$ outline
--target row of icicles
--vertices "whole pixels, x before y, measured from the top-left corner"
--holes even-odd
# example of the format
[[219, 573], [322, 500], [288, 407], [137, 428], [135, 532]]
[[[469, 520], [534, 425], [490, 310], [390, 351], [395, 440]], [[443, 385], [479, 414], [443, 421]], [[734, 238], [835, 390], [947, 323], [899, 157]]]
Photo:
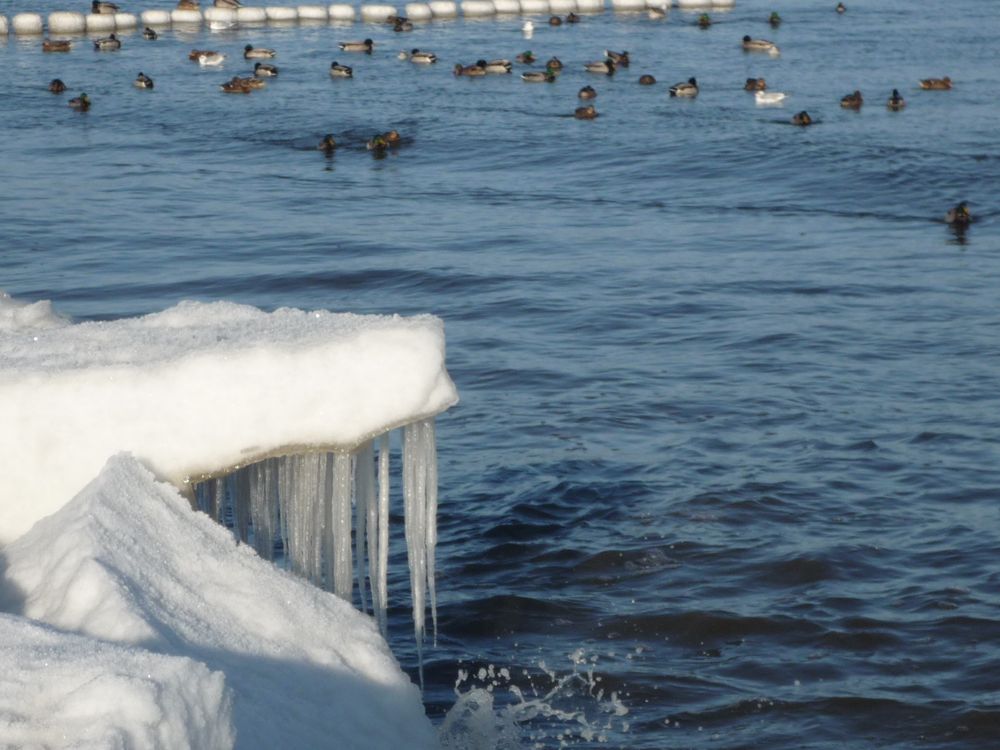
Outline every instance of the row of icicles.
[[[194, 484], [197, 506], [220, 523], [231, 522], [234, 533], [242, 542], [252, 544], [262, 558], [274, 561], [276, 543], [280, 541], [288, 569], [351, 603], [357, 582], [360, 610], [372, 613], [384, 637], [387, 633], [387, 575], [389, 544], [390, 470], [389, 432], [350, 452], [310, 453], [271, 458], [240, 468], [227, 476]], [[426, 419], [402, 427], [402, 482], [406, 539], [418, 657], [421, 661], [428, 598], [436, 640], [437, 622], [434, 560], [437, 537], [437, 467], [434, 419]]]

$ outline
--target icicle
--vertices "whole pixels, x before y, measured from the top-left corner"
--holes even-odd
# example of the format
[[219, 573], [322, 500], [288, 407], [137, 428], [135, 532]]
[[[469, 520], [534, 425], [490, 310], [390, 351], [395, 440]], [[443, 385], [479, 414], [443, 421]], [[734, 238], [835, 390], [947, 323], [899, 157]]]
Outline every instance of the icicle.
[[254, 546], [259, 556], [267, 560], [274, 560], [274, 539], [277, 522], [277, 492], [272, 487], [272, 468], [271, 459], [250, 466], [250, 512], [254, 535]]
[[334, 471], [335, 466], [332, 454], [326, 453], [325, 457], [323, 507], [323, 546], [326, 565], [325, 570], [325, 590], [334, 591], [335, 569], [335, 524], [333, 514]]
[[286, 457], [275, 458], [274, 470], [276, 475], [275, 480], [278, 492], [279, 526], [282, 542], [282, 548], [286, 561], [290, 565], [292, 559], [290, 551], [290, 533], [289, 520], [291, 516], [290, 483], [290, 472], [289, 465], [290, 459]]
[[437, 467], [435, 423], [433, 419], [428, 419], [423, 424], [424, 437], [423, 441], [426, 479], [426, 507], [425, 516], [426, 538], [426, 564], [428, 591], [431, 607], [434, 638], [434, 646], [437, 647], [437, 614], [435, 561], [437, 538], [438, 474]]
[[218, 478], [211, 482], [212, 488], [210, 499], [210, 503], [211, 517], [218, 523], [224, 525], [225, 493], [225, 484], [223, 478]]
[[387, 576], [389, 541], [390, 469], [390, 444], [389, 433], [385, 433], [380, 439], [378, 472], [379, 480], [379, 500], [377, 534], [378, 538], [376, 549], [377, 555], [376, 587], [378, 604], [376, 612], [382, 636], [387, 636]]
[[334, 573], [334, 593], [350, 603], [353, 583], [351, 544], [351, 498], [352, 494], [351, 457], [349, 453], [335, 453], [334, 458], [334, 475], [332, 504], [333, 514], [334, 556], [335, 560]]
[[410, 573], [414, 628], [421, 681], [423, 686], [422, 652], [425, 624], [426, 549], [425, 504], [426, 479], [422, 457], [420, 424], [411, 424], [404, 427], [403, 470], [403, 485], [406, 540]]
[[[368, 442], [359, 449], [354, 458], [355, 510], [355, 556], [357, 560], [357, 579], [361, 612], [367, 612], [366, 582], [367, 574], [366, 569], [366, 539], [369, 535], [368, 526], [373, 514], [374, 499], [373, 452], [372, 444]], [[370, 545], [368, 551], [370, 556]]]
[[246, 543], [249, 538], [250, 510], [250, 472], [246, 467], [237, 471], [232, 477], [232, 513], [234, 533], [241, 543]]

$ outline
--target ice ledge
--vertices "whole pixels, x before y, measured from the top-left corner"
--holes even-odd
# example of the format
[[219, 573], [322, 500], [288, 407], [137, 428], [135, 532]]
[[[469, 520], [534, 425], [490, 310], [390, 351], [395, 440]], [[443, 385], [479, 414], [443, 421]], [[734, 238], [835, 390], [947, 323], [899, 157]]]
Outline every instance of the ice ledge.
[[0, 320], [5, 309], [20, 308], [0, 330], [0, 455], [8, 457], [0, 490], [0, 547], [21, 535], [37, 520], [52, 513], [96, 476], [109, 456], [127, 450], [162, 477], [181, 487], [188, 477], [210, 474], [300, 446], [348, 450], [391, 428], [440, 413], [457, 402], [457, 392], [445, 368], [445, 342], [442, 322], [434, 316], [365, 316], [283, 308], [271, 313], [238, 304], [185, 302], [160, 313], [125, 320], [71, 324], [41, 311], [26, 317], [23, 305], [0, 297]]

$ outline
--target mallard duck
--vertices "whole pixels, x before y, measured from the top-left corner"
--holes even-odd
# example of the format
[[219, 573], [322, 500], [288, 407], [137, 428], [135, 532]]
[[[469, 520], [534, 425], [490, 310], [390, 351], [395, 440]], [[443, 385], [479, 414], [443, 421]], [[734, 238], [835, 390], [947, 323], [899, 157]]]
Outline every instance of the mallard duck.
[[335, 140], [332, 134], [326, 134], [317, 146], [318, 149], [330, 154], [336, 149], [337, 145]]
[[406, 17], [400, 16], [394, 14], [390, 14], [385, 18], [385, 22], [389, 25], [394, 25], [399, 22], [407, 20]]
[[602, 61], [597, 61], [586, 63], [584, 67], [587, 72], [610, 76], [615, 73], [615, 64], [609, 59]]
[[406, 19], [401, 19], [394, 24], [393, 28], [394, 32], [409, 32], [413, 31], [413, 23]]
[[238, 77], [235, 77], [221, 85], [219, 89], [225, 93], [232, 93], [249, 94], [251, 90], [250, 86], [247, 85], [244, 80]]
[[580, 23], [580, 17], [576, 14], [574, 12], [570, 12], [566, 17], [565, 21], [570, 24], [575, 23]]
[[366, 146], [369, 151], [371, 151], [377, 155], [385, 153], [389, 146], [389, 144], [383, 134], [377, 134], [367, 141]]
[[536, 59], [532, 52], [528, 50], [517, 55], [515, 59], [518, 63], [527, 64], [533, 64], [536, 60]]
[[803, 110], [795, 114], [791, 119], [791, 123], [798, 126], [808, 126], [812, 124], [813, 120], [807, 112]]
[[119, 6], [111, 2], [107, 2], [102, 0], [93, 0], [91, 7], [92, 14], [113, 15], [119, 11]]
[[64, 82], [60, 79], [56, 78], [51, 81], [48, 87], [48, 89], [51, 93], [56, 94], [62, 93], [66, 90], [66, 86]]
[[655, 85], [656, 81], [655, 77], [649, 74], [645, 74], [640, 77], [638, 81], [640, 85]]
[[329, 71], [329, 76], [336, 78], [353, 78], [353, 69], [349, 66], [340, 64], [336, 61], [333, 61], [330, 66]]
[[71, 108], [78, 111], [88, 111], [91, 105], [91, 101], [86, 93], [81, 93], [80, 96], [69, 100], [68, 105]]
[[753, 92], [760, 91], [765, 91], [767, 88], [766, 80], [763, 78], [747, 78], [744, 86], [744, 90]]
[[255, 77], [275, 77], [279, 75], [279, 70], [275, 65], [266, 63], [257, 62], [255, 63], [253, 72]]
[[505, 59], [490, 60], [492, 61], [481, 60], [477, 61], [477, 65], [484, 68], [486, 73], [499, 75], [510, 74], [512, 69], [512, 65], [510, 61]]
[[154, 83], [151, 78], [142, 72], [139, 72], [137, 77], [133, 83], [134, 87], [141, 88], [150, 89], [154, 88]]
[[574, 116], [577, 119], [594, 119], [599, 115], [594, 105], [585, 105], [587, 106], [582, 106], [575, 109]]
[[390, 147], [398, 146], [401, 142], [401, 135], [397, 130], [393, 129], [389, 131], [382, 133], [382, 137]]
[[339, 48], [344, 51], [351, 52], [361, 52], [371, 54], [373, 50], [373, 44], [372, 39], [368, 38], [362, 41], [352, 41], [339, 43]]
[[840, 101], [841, 108], [859, 109], [863, 106], [863, 98], [862, 94], [859, 90], [855, 90], [853, 93], [843, 96]]
[[611, 50], [604, 50], [605, 59], [610, 59], [616, 67], [629, 67], [630, 62], [629, 53], [626, 51], [618, 52]]
[[950, 78], [946, 76], [942, 78], [932, 78], [920, 80], [920, 88], [927, 90], [948, 90], [952, 88], [952, 82]]
[[755, 101], [757, 105], [764, 106], [778, 104], [782, 102], [786, 98], [786, 94], [782, 92], [756, 91], [755, 94]]
[[546, 67], [551, 69], [554, 71], [561, 71], [564, 66], [560, 59], [554, 56], [546, 62]]
[[949, 224], [956, 227], [967, 227], [972, 221], [972, 216], [968, 209], [966, 201], [962, 201], [953, 208], [948, 210], [945, 217], [945, 221]]
[[887, 102], [887, 107], [889, 110], [896, 111], [902, 110], [906, 105], [905, 99], [900, 94], [897, 89], [893, 89], [892, 93]]
[[176, 5], [176, 9], [181, 10], [200, 10], [200, 4], [199, 0], [178, 0]]
[[244, 46], [244, 53], [243, 55], [245, 59], [269, 59], [275, 57], [276, 53], [273, 49], [263, 48], [256, 48], [250, 44]]
[[463, 65], [459, 63], [454, 66], [453, 70], [454, 76], [482, 77], [487, 74], [485, 67], [477, 63], [476, 64], [463, 66]]
[[242, 3], [238, 0], [213, 0], [213, 5], [218, 8], [233, 9], [238, 9], [242, 7]]
[[110, 51], [119, 50], [121, 47], [121, 42], [113, 32], [107, 37], [95, 40], [94, 45], [95, 50], [106, 51]]
[[846, 12], [846, 6], [842, 3], [844, 2], [838, 2], [836, 6], [836, 12], [841, 14], [845, 12]]
[[687, 82], [681, 82], [670, 87], [669, 92], [671, 97], [696, 97], [700, 91], [695, 77], [690, 77]]
[[562, 25], [563, 21], [559, 16], [554, 15], [549, 17], [548, 24], [551, 26], [558, 26]]
[[555, 72], [547, 68], [545, 71], [532, 71], [526, 72], [521, 75], [522, 80], [526, 82], [553, 82], [556, 80], [556, 76]]
[[197, 59], [198, 64], [203, 67], [216, 67], [222, 65], [227, 56], [222, 53], [208, 51], [199, 55]]
[[777, 11], [772, 11], [769, 17], [768, 22], [774, 29], [781, 25], [782, 19]]
[[595, 89], [590, 85], [586, 85], [579, 90], [578, 94], [578, 98], [585, 100], [589, 100], [593, 99], [597, 97], [597, 93]]
[[747, 51], [753, 51], [766, 52], [774, 55], [779, 54], [779, 49], [773, 42], [763, 39], [755, 39], [746, 34], [742, 40], [742, 48]]
[[192, 49], [188, 55], [188, 59], [197, 63], [202, 55], [214, 55], [219, 53], [210, 50], [206, 50]]
[[710, 17], [707, 13], [703, 13], [698, 17], [697, 25], [702, 29], [708, 29], [713, 23]]
[[412, 63], [419, 64], [431, 64], [436, 63], [437, 59], [436, 55], [432, 52], [428, 51], [422, 51], [416, 48], [414, 48], [410, 53], [409, 58]]
[[144, 39], [149, 40], [158, 40], [158, 33], [153, 29], [147, 26], [143, 31], [143, 35]]
[[42, 43], [42, 48], [43, 52], [67, 52], [71, 51], [72, 43], [68, 40], [59, 40], [45, 39]]

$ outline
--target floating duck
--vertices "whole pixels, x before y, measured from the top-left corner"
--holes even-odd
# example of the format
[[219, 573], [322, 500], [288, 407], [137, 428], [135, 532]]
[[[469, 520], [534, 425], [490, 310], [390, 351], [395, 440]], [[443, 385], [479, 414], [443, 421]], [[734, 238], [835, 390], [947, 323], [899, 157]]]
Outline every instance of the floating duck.
[[78, 111], [88, 111], [91, 105], [91, 101], [86, 93], [81, 93], [80, 96], [69, 100], [68, 105], [71, 108]]
[[682, 82], [674, 85], [669, 88], [670, 97], [696, 97], [700, 91], [695, 77], [690, 77], [687, 82]]
[[708, 29], [713, 23], [710, 17], [707, 13], [703, 13], [698, 17], [697, 25], [702, 29]]
[[505, 59], [496, 59], [491, 61], [481, 60], [477, 61], [477, 65], [484, 68], [487, 74], [510, 74], [512, 69], [512, 65], [510, 61]]
[[269, 59], [275, 57], [276, 53], [273, 49], [261, 48], [256, 48], [250, 44], [244, 46], [244, 53], [243, 55], [245, 59]]
[[533, 54], [530, 50], [528, 50], [517, 55], [515, 59], [518, 63], [525, 64], [532, 64], [537, 60]]
[[651, 7], [647, 9], [647, 15], [650, 19], [655, 20], [664, 19], [667, 15], [667, 11], [666, 6], [662, 6], [658, 7]]
[[614, 74], [616, 69], [614, 64], [610, 58], [603, 61], [598, 61], [586, 63], [584, 67], [587, 72], [600, 74], [610, 76]]
[[154, 83], [151, 78], [142, 72], [139, 72], [137, 77], [133, 83], [134, 86], [138, 88], [150, 89], [154, 88]]
[[237, 77], [235, 77], [220, 86], [220, 90], [226, 93], [249, 94], [251, 90], [251, 87], [245, 83], [244, 79]]
[[60, 79], [56, 78], [51, 81], [48, 87], [48, 89], [51, 93], [56, 94], [62, 93], [66, 90], [66, 86], [64, 82]]
[[178, 0], [176, 7], [176, 9], [181, 10], [200, 10], [200, 4], [199, 0]]
[[219, 53], [209, 50], [203, 50], [195, 49], [190, 51], [188, 55], [188, 59], [192, 61], [197, 62], [202, 55], [214, 55]]
[[337, 145], [335, 140], [332, 134], [326, 134], [316, 148], [323, 151], [329, 156], [336, 149]]
[[208, 51], [200, 54], [197, 59], [198, 64], [203, 67], [216, 67], [222, 65], [227, 56], [221, 53]]
[[548, 24], [551, 26], [558, 26], [562, 25], [563, 21], [559, 16], [554, 15], [549, 17]]
[[43, 52], [67, 52], [71, 51], [72, 43], [68, 40], [59, 40], [45, 39], [42, 43], [42, 48]]
[[972, 221], [972, 216], [968, 209], [966, 201], [962, 201], [953, 208], [948, 210], [945, 217], [945, 221], [954, 227], [967, 227]]
[[353, 78], [353, 69], [349, 66], [340, 64], [336, 61], [333, 61], [330, 66], [329, 71], [329, 76], [336, 78]]
[[352, 41], [339, 43], [339, 48], [344, 51], [351, 52], [361, 52], [371, 54], [373, 50], [373, 41], [369, 38], [362, 41]]
[[261, 62], [255, 63], [253, 72], [255, 77], [275, 77], [279, 75], [279, 70], [275, 65]]
[[597, 93], [595, 89], [590, 85], [586, 85], [579, 90], [578, 94], [578, 98], [585, 100], [589, 100], [593, 99], [597, 97]]
[[95, 40], [94, 45], [95, 50], [106, 51], [110, 51], [119, 50], [121, 47], [121, 42], [113, 32], [107, 37]]
[[772, 11], [769, 17], [768, 21], [771, 26], [775, 28], [779, 27], [782, 21], [782, 19], [777, 11]]
[[744, 87], [745, 90], [754, 92], [759, 91], [765, 91], [767, 88], [766, 80], [763, 78], [747, 78]]
[[769, 54], [776, 55], [781, 52], [774, 43], [765, 39], [755, 39], [746, 34], [742, 40], [742, 48], [747, 51], [764, 52]]
[[811, 116], [804, 110], [797, 113], [792, 117], [791, 122], [792, 124], [805, 127], [811, 125], [813, 122]]
[[158, 33], [153, 29], [147, 26], [143, 31], [143, 35], [144, 39], [151, 40], [158, 40]]
[[846, 10], [846, 6], [842, 3], [844, 2], [838, 2], [836, 6], [836, 12], [842, 14], [847, 11]]
[[853, 93], [843, 96], [840, 101], [840, 106], [843, 108], [847, 108], [859, 110], [863, 104], [863, 96], [859, 90], [855, 90]]
[[242, 3], [238, 0], [213, 0], [213, 5], [218, 8], [233, 9], [238, 9], [242, 7]]
[[415, 48], [409, 53], [409, 58], [412, 63], [419, 64], [431, 64], [436, 63], [437, 57], [433, 52], [427, 51], [422, 51], [416, 48]]
[[779, 104], [786, 98], [786, 94], [782, 92], [756, 91], [755, 94], [755, 101], [758, 106], [766, 106]]
[[401, 142], [401, 135], [397, 130], [393, 129], [382, 134], [383, 137], [390, 146], [398, 146]]
[[366, 144], [368, 150], [372, 151], [377, 155], [382, 155], [391, 147], [397, 146], [401, 141], [401, 137], [397, 130], [391, 130], [387, 132], [375, 135]]
[[401, 19], [395, 23], [393, 28], [394, 32], [409, 32], [413, 31], [413, 24], [407, 19]]
[[932, 78], [920, 80], [920, 88], [927, 90], [950, 90], [952, 87], [952, 82], [950, 78], [946, 76], [942, 78]]
[[887, 109], [894, 111], [899, 111], [906, 107], [905, 99], [900, 94], [897, 89], [893, 89], [892, 93], [887, 102]]
[[545, 66], [555, 71], [561, 71], [564, 66], [560, 59], [554, 56], [548, 60]]
[[112, 15], [119, 11], [119, 6], [113, 3], [100, 0], [93, 0], [91, 7], [91, 11], [93, 14]]
[[574, 115], [575, 119], [594, 119], [599, 115], [594, 105], [587, 105], [576, 108]]
[[459, 63], [454, 66], [453, 70], [454, 76], [482, 77], [487, 74], [486, 68], [478, 63], [464, 66]]
[[605, 57], [613, 62], [616, 67], [629, 67], [630, 62], [629, 53], [626, 51], [618, 52], [611, 50], [604, 50]]
[[641, 75], [638, 81], [640, 85], [655, 85], [656, 81], [655, 77], [649, 74]]
[[389, 25], [394, 25], [401, 21], [408, 20], [404, 17], [395, 15], [396, 14], [390, 14], [385, 18], [385, 22]]
[[571, 11], [566, 17], [565, 22], [571, 24], [575, 23], [579, 23], [581, 19], [578, 15]]
[[550, 83], [555, 81], [557, 77], [555, 72], [548, 68], [544, 71], [532, 71], [526, 72], [521, 75], [522, 80], [526, 82], [546, 82]]

